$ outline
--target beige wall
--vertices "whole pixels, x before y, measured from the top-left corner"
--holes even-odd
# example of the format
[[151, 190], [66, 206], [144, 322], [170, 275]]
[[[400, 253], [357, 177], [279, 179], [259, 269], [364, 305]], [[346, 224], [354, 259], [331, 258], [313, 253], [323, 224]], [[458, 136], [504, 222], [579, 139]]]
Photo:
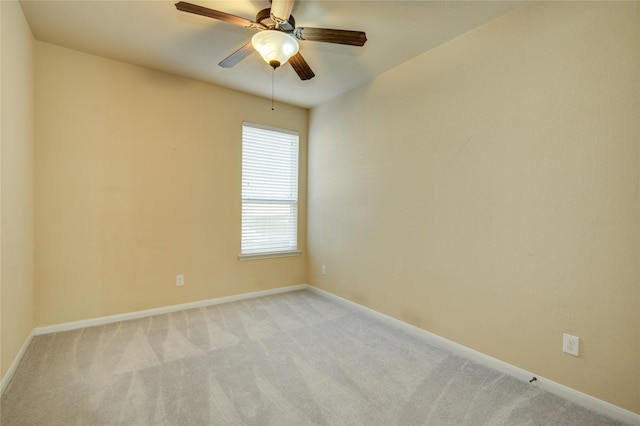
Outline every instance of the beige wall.
[[[303, 283], [306, 279], [306, 149], [308, 110], [279, 104], [272, 112], [270, 101], [185, 79], [43, 43], [38, 41], [36, 81], [36, 236], [37, 326], [43, 326]], [[243, 120], [298, 131], [301, 140], [299, 242], [304, 254], [298, 257], [240, 262], [237, 257], [240, 252], [241, 129]], [[175, 287], [175, 275], [185, 274], [185, 287]]]
[[1, 82], [0, 191], [1, 244], [0, 271], [0, 329], [0, 378], [4, 376], [34, 327], [34, 135], [34, 82], [33, 69], [35, 58], [34, 41], [19, 4], [13, 1], [1, 1], [1, 63], [2, 67]]
[[[309, 140], [309, 277], [310, 283], [489, 355], [640, 414], [639, 154], [640, 134], [640, 2], [548, 3], [529, 5], [385, 73], [367, 85], [311, 110]], [[577, 358], [561, 352], [564, 332], [581, 337], [581, 355]], [[327, 276], [320, 275], [320, 264], [326, 263]]]

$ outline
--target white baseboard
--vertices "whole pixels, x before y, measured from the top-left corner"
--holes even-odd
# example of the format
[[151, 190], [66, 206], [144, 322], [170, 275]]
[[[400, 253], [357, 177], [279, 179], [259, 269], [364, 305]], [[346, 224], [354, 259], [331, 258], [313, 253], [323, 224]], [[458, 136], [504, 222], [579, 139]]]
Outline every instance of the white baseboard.
[[0, 383], [0, 395], [2, 395], [13, 377], [20, 363], [32, 341], [35, 334], [33, 329], [29, 334], [26, 339], [11, 365], [2, 379]]
[[40, 335], [100, 325], [163, 314], [184, 310], [215, 305], [265, 296], [300, 290], [309, 288], [306, 284], [302, 284], [292, 286], [284, 287], [229, 296], [176, 305], [108, 316], [42, 327], [35, 328], [35, 335]]
[[627, 410], [535, 374], [459, 344], [417, 327], [371, 309], [318, 288], [309, 285], [305, 287], [316, 293], [356, 308], [367, 314], [394, 325], [412, 334], [424, 339], [433, 345], [469, 359], [479, 364], [503, 373], [523, 382], [529, 382], [533, 377], [537, 377], [532, 385], [593, 411], [630, 425], [640, 425], [640, 415]]

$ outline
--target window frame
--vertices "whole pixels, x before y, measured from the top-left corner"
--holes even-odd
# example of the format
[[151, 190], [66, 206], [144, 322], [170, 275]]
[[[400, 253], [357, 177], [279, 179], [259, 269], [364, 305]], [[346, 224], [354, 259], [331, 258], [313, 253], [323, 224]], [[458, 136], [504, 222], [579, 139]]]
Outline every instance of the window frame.
[[[240, 242], [240, 254], [237, 258], [242, 261], [249, 260], [297, 256], [301, 254], [301, 250], [298, 248], [299, 240], [298, 236], [299, 224], [299, 186], [300, 176], [299, 172], [300, 164], [300, 149], [299, 132], [287, 129], [278, 128], [244, 121], [242, 124], [241, 151], [241, 219]], [[256, 130], [263, 130], [269, 132], [274, 132], [283, 135], [283, 139], [293, 136], [295, 137], [295, 198], [292, 203], [291, 197], [283, 198], [271, 198], [268, 196], [256, 198], [247, 198], [245, 195], [245, 152], [245, 128]], [[255, 251], [251, 250], [244, 252], [245, 248], [245, 220], [248, 218], [245, 215], [245, 204], [251, 204], [251, 200], [255, 204], [263, 203], [270, 206], [281, 205], [295, 206], [295, 213], [293, 231], [296, 234], [286, 233], [290, 240], [293, 235], [295, 238], [295, 248], [286, 248], [282, 247], [271, 250], [266, 249], [261, 251]]]

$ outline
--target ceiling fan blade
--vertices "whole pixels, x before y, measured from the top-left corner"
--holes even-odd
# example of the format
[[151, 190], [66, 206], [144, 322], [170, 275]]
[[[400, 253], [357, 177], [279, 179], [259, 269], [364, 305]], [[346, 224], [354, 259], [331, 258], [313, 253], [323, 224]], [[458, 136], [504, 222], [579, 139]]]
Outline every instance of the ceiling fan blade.
[[248, 56], [255, 51], [250, 40], [249, 42], [244, 45], [233, 53], [227, 57], [218, 64], [221, 67], [226, 68], [230, 68], [236, 65]]
[[301, 80], [307, 80], [312, 79], [315, 75], [311, 69], [306, 61], [299, 52], [288, 60], [291, 65]]
[[181, 1], [175, 4], [175, 5], [178, 10], [195, 14], [216, 19], [245, 27], [250, 27], [255, 26], [255, 23], [251, 20], [211, 9], [186, 2]]
[[315, 41], [348, 45], [357, 46], [363, 46], [367, 40], [365, 32], [358, 31], [331, 29], [302, 27], [294, 29], [294, 36], [301, 40]]
[[295, 0], [271, 0], [271, 15], [282, 21], [278, 23], [285, 23], [287, 22], [292, 11]]

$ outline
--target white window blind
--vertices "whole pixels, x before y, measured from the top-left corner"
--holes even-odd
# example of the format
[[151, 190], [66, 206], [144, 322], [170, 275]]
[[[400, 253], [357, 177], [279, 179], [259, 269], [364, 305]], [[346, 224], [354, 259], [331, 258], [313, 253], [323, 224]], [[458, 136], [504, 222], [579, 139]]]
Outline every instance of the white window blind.
[[297, 251], [298, 174], [298, 134], [295, 132], [270, 128], [253, 124], [243, 123], [242, 150], [242, 218], [241, 255], [251, 255], [274, 254]]

